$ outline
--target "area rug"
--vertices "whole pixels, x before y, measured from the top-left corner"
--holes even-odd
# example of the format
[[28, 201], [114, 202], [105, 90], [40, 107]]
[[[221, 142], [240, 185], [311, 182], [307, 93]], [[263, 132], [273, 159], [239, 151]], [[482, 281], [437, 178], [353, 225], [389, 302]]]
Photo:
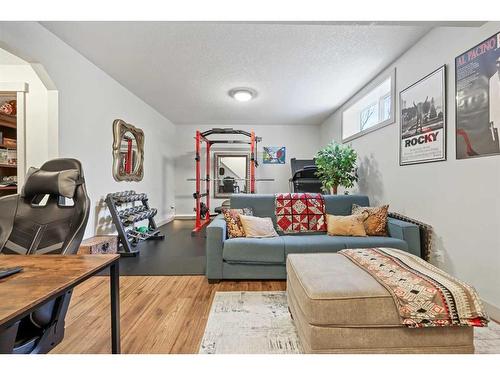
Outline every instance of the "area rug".
[[[213, 301], [204, 335], [201, 342], [199, 353], [204, 354], [301, 354], [302, 350], [295, 326], [288, 310], [285, 292], [217, 292]], [[474, 341], [476, 353], [483, 353], [500, 354], [500, 325], [491, 321], [487, 328], [474, 328]]]
[[208, 354], [298, 354], [302, 352], [298, 336], [295, 327], [288, 310], [285, 292], [217, 292], [213, 300], [204, 336], [201, 342], [199, 353]]

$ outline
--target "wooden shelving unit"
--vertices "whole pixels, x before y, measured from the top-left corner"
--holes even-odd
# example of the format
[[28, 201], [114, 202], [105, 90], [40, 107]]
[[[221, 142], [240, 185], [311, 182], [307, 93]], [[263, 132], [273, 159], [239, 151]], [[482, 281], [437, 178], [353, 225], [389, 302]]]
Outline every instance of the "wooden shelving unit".
[[[4, 143], [4, 139], [7, 138], [17, 141], [17, 115], [8, 115], [4, 113], [0, 113], [0, 131], [1, 135], [0, 140], [0, 152], [5, 152], [6, 149], [11, 153], [16, 151], [16, 161], [17, 159], [17, 154], [16, 147], [10, 147]], [[17, 165], [11, 164], [0, 163], [0, 180], [8, 176], [17, 176]], [[17, 186], [0, 186], [0, 197], [6, 195], [15, 194], [17, 191]], [[0, 106], [7, 101], [16, 100], [16, 94], [14, 93], [11, 95], [0, 95]]]
[[[17, 125], [17, 120], [16, 116], [8, 115], [1, 113], [0, 114], [0, 126], [5, 127], [16, 129]], [[1, 98], [0, 101], [2, 100]]]

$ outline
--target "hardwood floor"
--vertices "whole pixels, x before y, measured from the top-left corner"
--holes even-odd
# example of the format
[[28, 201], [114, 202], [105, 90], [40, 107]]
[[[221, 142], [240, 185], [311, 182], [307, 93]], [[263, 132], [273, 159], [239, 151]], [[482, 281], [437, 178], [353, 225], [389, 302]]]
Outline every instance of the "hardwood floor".
[[[241, 282], [225, 281], [218, 284], [209, 284], [204, 276], [121, 276], [120, 280], [121, 294], [121, 337], [122, 353], [197, 353], [204, 331], [213, 297], [216, 291], [270, 291], [285, 290], [286, 281], [245, 281]], [[64, 341], [50, 353], [111, 353], [110, 333], [109, 280], [107, 276], [94, 277], [75, 289], [66, 320], [66, 331]]]

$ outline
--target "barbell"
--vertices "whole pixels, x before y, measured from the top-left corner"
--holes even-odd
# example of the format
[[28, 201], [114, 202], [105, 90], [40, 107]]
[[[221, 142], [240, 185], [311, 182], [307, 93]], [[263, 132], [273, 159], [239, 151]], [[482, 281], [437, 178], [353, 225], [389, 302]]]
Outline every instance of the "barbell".
[[[257, 182], [272, 182], [276, 180], [273, 178], [257, 178], [253, 180]], [[225, 180], [220, 178], [218, 179], [204, 178], [200, 178], [200, 181], [225, 181]], [[230, 180], [239, 181], [251, 181], [251, 179], [249, 179], [236, 178]], [[185, 180], [190, 181], [196, 181], [196, 178], [188, 178]]]

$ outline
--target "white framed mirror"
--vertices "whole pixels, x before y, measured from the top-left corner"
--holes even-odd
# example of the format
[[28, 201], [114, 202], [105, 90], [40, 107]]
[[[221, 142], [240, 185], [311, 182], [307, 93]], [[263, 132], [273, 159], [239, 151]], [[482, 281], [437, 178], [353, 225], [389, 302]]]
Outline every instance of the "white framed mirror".
[[229, 153], [214, 153], [214, 174], [215, 178], [214, 183], [214, 198], [227, 198], [236, 193], [248, 193], [250, 190], [249, 182], [250, 157], [249, 153], [243, 152], [233, 152]]

